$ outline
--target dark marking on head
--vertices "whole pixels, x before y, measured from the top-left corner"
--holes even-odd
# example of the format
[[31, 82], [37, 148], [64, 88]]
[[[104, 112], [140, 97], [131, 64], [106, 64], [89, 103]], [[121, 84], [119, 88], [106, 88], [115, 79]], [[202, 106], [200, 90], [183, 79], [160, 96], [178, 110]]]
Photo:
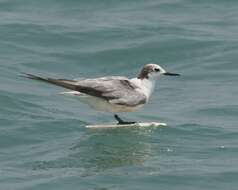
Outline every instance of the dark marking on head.
[[144, 78], [148, 79], [149, 78], [148, 74], [154, 71], [154, 69], [153, 65], [149, 64], [148, 64], [144, 66], [141, 71], [137, 78], [140, 79], [146, 79]]

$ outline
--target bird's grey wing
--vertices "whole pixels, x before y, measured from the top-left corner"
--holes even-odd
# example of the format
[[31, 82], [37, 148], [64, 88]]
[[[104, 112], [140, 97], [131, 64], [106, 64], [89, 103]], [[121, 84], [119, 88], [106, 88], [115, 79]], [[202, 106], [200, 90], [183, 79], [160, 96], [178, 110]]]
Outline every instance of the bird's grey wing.
[[77, 81], [75, 80], [61, 79], [45, 78], [31, 74], [23, 73], [25, 78], [26, 77], [30, 79], [31, 79], [45, 82], [66, 88], [71, 90], [78, 91], [85, 94], [97, 97], [102, 98], [110, 102], [115, 104], [122, 105], [135, 106], [142, 103], [146, 101], [146, 96], [140, 93], [136, 90], [137, 86], [130, 82], [127, 78], [123, 77], [107, 77], [92, 79], [86, 79]]
[[147, 103], [146, 102], [146, 96], [144, 94], [137, 92], [133, 93], [128, 93], [122, 97], [117, 99], [113, 99], [109, 101], [110, 103], [119, 105], [128, 106], [133, 106], [131, 107], [139, 105]]
[[138, 87], [132, 83], [127, 78], [121, 77], [123, 78], [117, 78], [119, 77], [114, 78], [106, 77], [108, 78], [88, 79], [78, 82], [78, 85], [76, 89], [79, 91], [87, 94], [96, 96], [107, 100], [111, 103], [120, 105], [135, 106], [146, 102], [146, 96], [138, 91], [137, 90]]
[[76, 89], [75, 87], [77, 86], [77, 81], [73, 80], [64, 79], [60, 79], [46, 78], [38, 76], [31, 74], [26, 73], [22, 73], [23, 75], [21, 76], [34, 80], [36, 80], [52, 84], [63, 87], [67, 89], [73, 90], [77, 90]]
[[105, 81], [118, 79], [119, 80], [128, 80], [128, 78], [123, 76], [106, 76], [108, 77], [103, 77], [90, 79], [79, 77], [81, 78], [76, 78], [73, 80], [80, 82], [86, 80], [95, 80], [96, 79], [98, 81]]
[[117, 86], [118, 83], [120, 87], [120, 80], [127, 80], [127, 78], [123, 77], [106, 77], [91, 79], [74, 80], [62, 79], [47, 78], [31, 74], [25, 73], [21, 73], [23, 74], [22, 76], [27, 78], [44, 82], [52, 84], [63, 87], [67, 89], [78, 91], [86, 94], [99, 97], [103, 96], [105, 99], [109, 98], [109, 94], [104, 96], [103, 95], [103, 93], [107, 93], [111, 92], [116, 91], [118, 84]]
[[[46, 78], [39, 76], [31, 74], [26, 73], [22, 73], [24, 78], [25, 77], [34, 80], [40, 81], [52, 84], [66, 88], [71, 90], [78, 91], [85, 94], [98, 97], [102, 97], [102, 93], [106, 91], [107, 92], [111, 90], [111, 84], [107, 81], [112, 81], [108, 79], [106, 81], [105, 78], [93, 79], [86, 79], [78, 81], [76, 80], [60, 79]], [[110, 97], [106, 96], [103, 98], [107, 99]]]

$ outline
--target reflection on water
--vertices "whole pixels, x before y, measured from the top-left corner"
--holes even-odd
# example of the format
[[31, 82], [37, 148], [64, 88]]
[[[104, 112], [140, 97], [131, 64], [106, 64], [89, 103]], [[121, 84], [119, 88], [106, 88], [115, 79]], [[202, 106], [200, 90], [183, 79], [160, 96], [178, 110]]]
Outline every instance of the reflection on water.
[[79, 151], [74, 155], [82, 158], [82, 155], [89, 165], [89, 167], [93, 167], [99, 169], [99, 170], [104, 169], [129, 165], [142, 164], [150, 154], [151, 152], [150, 144], [141, 141], [148, 133], [145, 132], [144, 134], [135, 129], [131, 130], [124, 129], [122, 130], [111, 130], [101, 131], [97, 133], [90, 133], [88, 139], [75, 145], [74, 149]]
[[137, 165], [142, 165], [151, 154], [151, 143], [146, 142], [146, 139], [150, 137], [150, 134], [154, 131], [150, 129], [138, 129], [119, 129], [99, 130], [87, 131], [84, 136], [79, 139], [70, 149], [70, 154], [64, 157], [55, 160], [45, 161], [38, 161], [33, 163], [33, 169], [37, 170], [41, 169], [60, 168], [76, 168], [81, 169], [88, 172], [97, 172], [112, 168], [119, 167]]

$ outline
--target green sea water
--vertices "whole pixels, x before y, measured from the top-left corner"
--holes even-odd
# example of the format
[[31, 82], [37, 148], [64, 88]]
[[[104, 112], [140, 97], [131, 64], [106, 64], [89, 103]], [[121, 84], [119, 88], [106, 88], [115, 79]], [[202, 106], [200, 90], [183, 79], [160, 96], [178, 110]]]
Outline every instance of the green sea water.
[[[77, 0], [0, 0], [0, 190], [146, 190], [214, 190], [238, 190], [238, 86], [238, 1], [232, 0], [147, 0], [124, 0], [120, 1], [110, 0]], [[108, 75], [124, 75], [132, 78], [138, 73], [143, 65], [148, 63], [155, 63], [172, 72], [180, 73], [182, 77], [164, 77], [159, 80], [154, 93], [148, 105], [138, 112], [120, 115], [128, 120], [145, 121], [159, 121], [167, 123], [169, 127], [157, 128], [145, 128], [97, 130], [87, 130], [84, 125], [115, 122], [111, 114], [94, 111], [77, 100], [58, 94], [64, 89], [28, 80], [19, 76], [23, 72], [58, 78], [98, 77]]]

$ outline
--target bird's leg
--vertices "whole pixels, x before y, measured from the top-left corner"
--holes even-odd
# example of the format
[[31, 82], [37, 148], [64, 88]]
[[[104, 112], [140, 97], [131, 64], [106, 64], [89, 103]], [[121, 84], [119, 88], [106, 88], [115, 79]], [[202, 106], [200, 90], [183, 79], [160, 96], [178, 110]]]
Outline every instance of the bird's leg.
[[123, 120], [116, 114], [114, 115], [115, 119], [119, 122], [116, 124], [120, 125], [133, 124], [137, 123], [135, 122], [128, 122]]

